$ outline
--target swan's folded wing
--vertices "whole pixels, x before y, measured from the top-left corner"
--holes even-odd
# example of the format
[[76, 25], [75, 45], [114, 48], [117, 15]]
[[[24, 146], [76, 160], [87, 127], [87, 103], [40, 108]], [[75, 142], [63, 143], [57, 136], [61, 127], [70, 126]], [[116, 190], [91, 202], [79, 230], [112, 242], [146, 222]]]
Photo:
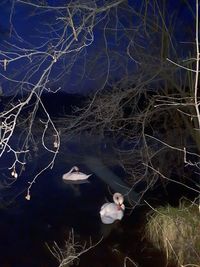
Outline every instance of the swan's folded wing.
[[114, 203], [105, 203], [101, 208], [100, 212], [101, 220], [104, 224], [110, 224], [117, 220], [121, 220], [123, 216], [123, 211], [117, 209], [117, 205]]
[[63, 174], [62, 179], [68, 181], [74, 181], [85, 180], [89, 178], [92, 174], [87, 175], [83, 173], [79, 173], [75, 172], [73, 173], [69, 173], [71, 174], [67, 173]]

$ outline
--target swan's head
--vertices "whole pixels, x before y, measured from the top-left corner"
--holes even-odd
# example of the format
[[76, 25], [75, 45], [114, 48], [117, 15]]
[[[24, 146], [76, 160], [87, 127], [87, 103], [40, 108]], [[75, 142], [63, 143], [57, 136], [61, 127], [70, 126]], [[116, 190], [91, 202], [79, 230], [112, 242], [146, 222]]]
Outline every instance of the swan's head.
[[74, 166], [73, 165], [72, 170], [76, 170], [74, 171], [79, 172], [79, 168], [76, 166]]
[[119, 193], [115, 193], [113, 196], [113, 200], [116, 205], [117, 203], [117, 205], [119, 208], [120, 209], [124, 210], [125, 208], [124, 203], [123, 205], [124, 199], [123, 195]]

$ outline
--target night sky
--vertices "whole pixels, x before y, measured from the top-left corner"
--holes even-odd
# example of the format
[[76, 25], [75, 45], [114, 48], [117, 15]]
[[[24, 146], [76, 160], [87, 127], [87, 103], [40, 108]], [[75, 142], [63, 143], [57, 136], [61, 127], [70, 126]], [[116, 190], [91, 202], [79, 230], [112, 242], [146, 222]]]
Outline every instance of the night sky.
[[[54, 91], [60, 88], [66, 92], [83, 94], [111, 86], [116, 82], [125, 79], [131, 83], [135, 82], [133, 76], [139, 72], [146, 71], [142, 66], [142, 54], [147, 51], [154, 57], [148, 61], [151, 61], [160, 56], [161, 42], [157, 29], [152, 33], [148, 27], [144, 27], [144, 21], [157, 17], [157, 25], [161, 25], [162, 19], [160, 15], [165, 9], [165, 23], [164, 27], [168, 27], [170, 36], [169, 49], [166, 55], [176, 61], [188, 57], [189, 53], [193, 48], [191, 44], [194, 40], [194, 27], [195, 1], [157, 1], [157, 5], [145, 4], [145, 1], [95, 1], [75, 1], [71, 1], [70, 12], [74, 12], [74, 24], [76, 28], [82, 27], [78, 39], [69, 44], [74, 36], [72, 29], [68, 26], [65, 33], [63, 29], [66, 22], [63, 18], [67, 15], [63, 5], [67, 1], [47, 1], [50, 8], [39, 6], [42, 1], [29, 1], [34, 4], [29, 6], [28, 1], [1, 1], [0, 16], [0, 39], [1, 85], [4, 95], [12, 94], [17, 92], [21, 94], [32, 89], [40, 78], [43, 71], [49, 64], [51, 57], [44, 55], [45, 51], [52, 51], [56, 47], [60, 50], [69, 45], [66, 51], [52, 67], [47, 82], [45, 80], [45, 87]], [[84, 26], [80, 26], [84, 21], [83, 17], [93, 12], [95, 5], [100, 11], [94, 14]], [[64, 45], [58, 44], [62, 34], [66, 37], [71, 35]], [[76, 8], [79, 4], [86, 5], [90, 8], [84, 13], [80, 7]], [[100, 9], [106, 4], [114, 7], [104, 11]], [[8, 60], [5, 71], [5, 59]], [[37, 51], [37, 55], [29, 55]], [[147, 15], [145, 19], [144, 15], [145, 11]], [[162, 5], [166, 2], [165, 7]]]

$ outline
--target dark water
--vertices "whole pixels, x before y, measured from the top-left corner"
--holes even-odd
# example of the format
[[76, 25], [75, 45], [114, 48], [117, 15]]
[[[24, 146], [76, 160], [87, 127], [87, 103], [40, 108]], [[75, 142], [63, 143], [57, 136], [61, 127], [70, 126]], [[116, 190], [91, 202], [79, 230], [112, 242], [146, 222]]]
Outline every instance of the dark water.
[[[101, 144], [97, 138], [88, 140], [84, 138], [83, 141], [73, 140], [62, 143], [61, 150], [55, 162], [54, 169], [46, 171], [38, 178], [31, 191], [31, 201], [25, 200], [26, 191], [28, 184], [39, 170], [40, 171], [51, 158], [49, 154], [43, 151], [35, 157], [33, 156], [27, 164], [26, 171], [18, 178], [16, 182], [7, 189], [2, 186], [0, 198], [1, 202], [0, 217], [0, 267], [55, 267], [60, 265], [50, 252], [46, 245], [52, 248], [55, 241], [62, 249], [65, 245], [65, 241], [69, 238], [69, 233], [73, 230], [75, 237], [75, 241], [82, 245], [86, 244], [86, 248], [97, 243], [102, 239], [102, 241], [96, 246], [80, 256], [79, 260], [68, 266], [95, 267], [111, 267], [132, 266], [149, 267], [153, 266], [160, 267], [167, 266], [163, 255], [144, 239], [145, 213], [150, 210], [145, 206], [139, 206], [133, 212], [128, 205], [123, 220], [110, 225], [103, 225], [100, 220], [99, 211], [102, 204], [107, 200], [112, 200], [111, 191], [107, 184], [100, 179], [95, 175], [89, 178], [89, 183], [74, 185], [65, 184], [62, 179], [62, 174], [70, 170], [73, 165], [79, 166], [80, 170], [86, 173], [91, 173], [91, 170], [84, 164], [84, 160], [87, 155], [101, 157], [105, 159], [111, 169], [123, 178], [123, 171], [117, 168], [113, 151], [109, 148], [109, 144]], [[1, 163], [1, 174], [2, 180], [10, 176], [7, 167], [12, 159], [7, 154]], [[158, 189], [155, 197], [159, 199], [162, 194]], [[127, 260], [126, 265], [124, 261], [128, 256], [133, 262]], [[77, 252], [81, 251], [81, 247], [77, 247]], [[154, 194], [149, 198], [153, 199]]]
[[[4, 181], [9, 182], [10, 172], [8, 168], [13, 160], [11, 153], [6, 153], [4, 157], [0, 162], [0, 173], [1, 177], [0, 190], [0, 267], [55, 267], [60, 265], [46, 246], [52, 248], [55, 242], [63, 249], [72, 229], [75, 236], [75, 241], [82, 246], [86, 244], [86, 248], [97, 243], [102, 239], [99, 244], [80, 256], [79, 260], [68, 266], [95, 267], [127, 267], [131, 266], [150, 267], [162, 267], [167, 266], [163, 255], [144, 239], [145, 214], [150, 210], [147, 206], [139, 206], [133, 211], [127, 206], [123, 220], [110, 225], [103, 225], [100, 220], [99, 211], [102, 204], [107, 200], [112, 200], [111, 189], [98, 177], [94, 175], [89, 179], [90, 183], [78, 185], [68, 185], [63, 182], [61, 175], [75, 165], [79, 166], [80, 170], [87, 173], [92, 173], [85, 163], [85, 157], [89, 155], [102, 159], [110, 169], [123, 179], [125, 175], [117, 164], [111, 141], [95, 137], [74, 138], [67, 140], [62, 136], [61, 150], [55, 162], [54, 168], [43, 173], [32, 187], [30, 201], [25, 200], [26, 191], [29, 181], [51, 160], [51, 156], [40, 148], [35, 157], [32, 150], [25, 171], [10, 187], [5, 186]], [[70, 112], [72, 106], [80, 102], [80, 98], [74, 97], [73, 101], [67, 97], [63, 96], [56, 101], [60, 105], [55, 105], [56, 100], [54, 95], [43, 99], [49, 114], [58, 116], [62, 113]], [[153, 204], [165, 204], [171, 200], [173, 204], [178, 204], [178, 199], [182, 196], [182, 192], [173, 185], [173, 190], [169, 189], [168, 199], [163, 198], [163, 192], [159, 187], [145, 198]], [[12, 144], [23, 142], [23, 134], [20, 141], [18, 136], [13, 136]], [[38, 141], [40, 146], [41, 137], [38, 133]], [[81, 252], [81, 248], [77, 247], [77, 252]]]

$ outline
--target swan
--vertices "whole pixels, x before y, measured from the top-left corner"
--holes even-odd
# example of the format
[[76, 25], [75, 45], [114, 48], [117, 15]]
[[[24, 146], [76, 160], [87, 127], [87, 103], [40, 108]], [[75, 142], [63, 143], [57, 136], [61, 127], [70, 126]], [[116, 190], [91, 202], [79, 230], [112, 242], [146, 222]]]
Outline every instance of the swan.
[[87, 180], [92, 174], [87, 175], [87, 174], [80, 172], [78, 167], [77, 166], [73, 166], [70, 171], [64, 174], [63, 173], [63, 177], [62, 175], [63, 180], [68, 181], [74, 181]]
[[125, 206], [123, 203], [124, 202], [124, 198], [122, 194], [118, 193], [115, 193], [113, 196], [113, 201], [115, 202], [110, 202], [103, 204], [100, 211], [100, 215], [102, 223], [107, 224], [111, 224], [116, 220], [120, 220], [122, 219], [124, 214]]

